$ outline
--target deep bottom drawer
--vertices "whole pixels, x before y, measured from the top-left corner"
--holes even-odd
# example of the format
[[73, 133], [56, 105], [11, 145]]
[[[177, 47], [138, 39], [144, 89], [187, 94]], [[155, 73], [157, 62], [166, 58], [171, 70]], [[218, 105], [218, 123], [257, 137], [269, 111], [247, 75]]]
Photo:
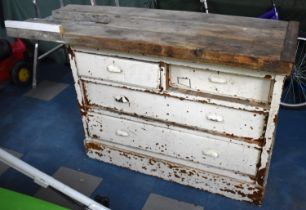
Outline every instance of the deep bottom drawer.
[[256, 166], [259, 155], [259, 150], [242, 145], [233, 143], [228, 141], [215, 140], [212, 135], [200, 136], [185, 132], [179, 129], [175, 130], [164, 127], [155, 126], [136, 118], [127, 117], [130, 119], [116, 118], [120, 116], [107, 116], [108, 111], [103, 114], [89, 113], [87, 118], [89, 135], [92, 137], [101, 139], [120, 144], [173, 157], [220, 168], [239, 172], [245, 174], [252, 175], [256, 175]]
[[235, 199], [248, 201], [261, 205], [264, 191], [263, 191], [262, 187], [258, 186], [252, 182], [245, 182], [239, 179], [233, 179], [229, 177], [197, 169], [184, 165], [178, 164], [169, 160], [160, 159], [156, 157], [149, 156], [141, 153], [131, 152], [126, 148], [118, 148], [105, 142], [101, 142], [91, 139], [85, 139], [85, 146], [88, 156], [92, 158], [123, 167], [139, 172], [175, 182], [196, 188], [206, 190], [210, 192], [220, 194]]

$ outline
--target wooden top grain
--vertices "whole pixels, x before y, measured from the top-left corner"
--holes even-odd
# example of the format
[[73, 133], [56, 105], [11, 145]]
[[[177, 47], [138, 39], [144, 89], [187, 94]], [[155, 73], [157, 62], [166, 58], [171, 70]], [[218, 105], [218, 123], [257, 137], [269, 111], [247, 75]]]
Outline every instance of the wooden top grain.
[[[191, 12], [161, 10], [151, 9], [120, 7], [100, 6], [69, 5], [63, 8], [53, 11], [52, 16], [45, 19], [33, 21], [61, 24], [65, 28], [62, 36], [48, 36], [51, 42], [60, 39], [73, 46], [112, 50], [128, 53], [167, 57], [197, 62], [221, 64], [244, 67], [257, 70], [263, 70], [283, 74], [289, 74], [294, 61], [298, 28], [298, 22], [275, 21], [253, 18]], [[14, 34], [14, 30], [8, 30], [9, 34]], [[38, 36], [32, 31], [32, 38]], [[20, 35], [26, 32], [19, 31]], [[44, 39], [42, 36], [37, 39]]]

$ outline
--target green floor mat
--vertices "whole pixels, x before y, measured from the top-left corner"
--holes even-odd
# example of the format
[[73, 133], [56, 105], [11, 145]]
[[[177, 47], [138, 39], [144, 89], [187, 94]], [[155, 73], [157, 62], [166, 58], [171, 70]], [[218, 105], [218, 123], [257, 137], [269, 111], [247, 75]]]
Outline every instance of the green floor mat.
[[0, 188], [0, 210], [51, 210], [67, 210], [67, 209], [48, 202], [26, 195], [12, 191], [6, 189]]

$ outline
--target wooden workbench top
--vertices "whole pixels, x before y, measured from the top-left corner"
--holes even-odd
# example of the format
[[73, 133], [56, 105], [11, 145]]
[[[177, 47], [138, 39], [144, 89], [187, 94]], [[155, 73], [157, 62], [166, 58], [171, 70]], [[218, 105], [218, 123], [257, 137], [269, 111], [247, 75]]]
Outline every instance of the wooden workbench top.
[[52, 16], [45, 19], [31, 20], [37, 22], [60, 24], [64, 29], [63, 34], [57, 35], [50, 32], [42, 34], [32, 30], [8, 29], [8, 34], [14, 36], [18, 35], [25, 38], [33, 38], [54, 41], [62, 41], [73, 46], [119, 51], [121, 52], [154, 56], [161, 56], [203, 63], [212, 63], [244, 67], [257, 70], [263, 70], [283, 74], [289, 74], [294, 61], [298, 28], [298, 22], [274, 21], [254, 18], [190, 12], [137, 8], [100, 6], [69, 5], [63, 8], [53, 11]]

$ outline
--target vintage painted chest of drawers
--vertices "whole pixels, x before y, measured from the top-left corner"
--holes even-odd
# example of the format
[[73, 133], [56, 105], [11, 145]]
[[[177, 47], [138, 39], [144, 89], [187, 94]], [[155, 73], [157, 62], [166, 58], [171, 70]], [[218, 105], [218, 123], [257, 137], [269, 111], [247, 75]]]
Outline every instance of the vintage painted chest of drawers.
[[268, 175], [268, 170], [273, 147], [277, 116], [284, 78], [289, 74], [294, 60], [295, 44], [298, 28], [297, 23], [187, 12], [154, 10], [131, 8], [97, 7], [70, 5], [53, 12], [52, 16], [42, 20], [32, 20], [32, 23], [61, 24], [65, 30], [60, 33], [8, 28], [8, 33], [12, 35], [66, 43], [70, 52], [70, 61], [85, 132], [84, 146], [88, 155], [93, 158], [143, 173], [226, 196], [232, 198], [261, 204]]

